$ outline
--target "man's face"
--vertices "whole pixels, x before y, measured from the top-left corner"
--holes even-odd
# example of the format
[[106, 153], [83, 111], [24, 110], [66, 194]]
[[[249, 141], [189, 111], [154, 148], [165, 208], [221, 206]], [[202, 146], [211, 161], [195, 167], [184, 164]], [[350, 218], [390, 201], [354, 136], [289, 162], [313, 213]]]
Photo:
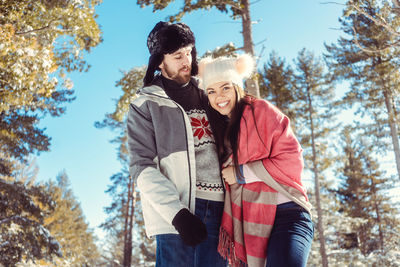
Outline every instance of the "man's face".
[[191, 45], [181, 48], [173, 53], [169, 54], [165, 54], [162, 63], [158, 66], [161, 70], [162, 75], [167, 78], [175, 81], [180, 84], [184, 84], [189, 82], [191, 75], [192, 55], [191, 57], [192, 45]]

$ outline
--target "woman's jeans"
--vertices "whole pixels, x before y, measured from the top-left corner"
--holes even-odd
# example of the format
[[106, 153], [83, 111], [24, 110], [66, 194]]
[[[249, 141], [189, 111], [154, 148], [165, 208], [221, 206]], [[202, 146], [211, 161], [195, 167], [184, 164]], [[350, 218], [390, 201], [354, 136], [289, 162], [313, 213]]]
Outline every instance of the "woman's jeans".
[[267, 251], [267, 267], [278, 267], [282, 266], [295, 267], [302, 267], [306, 265], [313, 238], [314, 228], [309, 213], [295, 202], [287, 202], [277, 206], [275, 221], [269, 240]]
[[196, 203], [195, 214], [206, 224], [208, 235], [207, 239], [195, 247], [185, 245], [178, 234], [164, 234], [156, 236], [157, 245], [156, 256], [156, 267], [223, 267], [227, 266], [227, 262], [221, 257], [217, 251], [219, 236], [219, 230], [223, 211], [224, 203], [213, 201], [200, 199], [196, 199]]

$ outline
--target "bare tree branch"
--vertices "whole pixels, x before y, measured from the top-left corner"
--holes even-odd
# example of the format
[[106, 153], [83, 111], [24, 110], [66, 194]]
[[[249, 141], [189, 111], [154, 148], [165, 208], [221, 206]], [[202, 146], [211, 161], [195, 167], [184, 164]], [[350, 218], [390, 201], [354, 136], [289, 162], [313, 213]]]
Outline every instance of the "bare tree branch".
[[265, 51], [265, 45], [263, 45], [261, 49], [261, 50], [256, 58], [256, 64], [257, 66], [259, 62]]
[[228, 1], [223, 1], [220, 3], [227, 5], [228, 5], [237, 9], [241, 9], [242, 8], [240, 3], [238, 2], [231, 1], [227, 0]]
[[239, 47], [234, 49], [231, 51], [237, 52], [235, 51], [240, 51], [240, 50], [244, 51], [244, 47]]
[[254, 44], [254, 46], [256, 46], [265, 42], [266, 40], [267, 42], [267, 38], [264, 39]]
[[329, 2], [320, 2], [320, 4], [334, 4], [344, 6], [346, 5], [344, 4], [332, 1], [327, 1]]
[[18, 32], [14, 33], [17, 35], [21, 35], [30, 34], [28, 33], [43, 31], [49, 28], [50, 28], [52, 23], [59, 20], [58, 18], [56, 19], [54, 19], [49, 22], [46, 26], [40, 28], [27, 31], [23, 32]]

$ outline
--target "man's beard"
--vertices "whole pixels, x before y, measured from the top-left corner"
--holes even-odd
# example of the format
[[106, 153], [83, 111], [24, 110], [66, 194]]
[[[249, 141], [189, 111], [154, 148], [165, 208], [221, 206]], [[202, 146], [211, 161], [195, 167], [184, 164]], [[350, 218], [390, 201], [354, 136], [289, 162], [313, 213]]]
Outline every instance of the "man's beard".
[[182, 71], [184, 68], [179, 69], [179, 71], [177, 72], [171, 71], [168, 66], [169, 65], [165, 65], [165, 72], [168, 76], [169, 79], [173, 80], [179, 84], [185, 84], [190, 81], [191, 75], [191, 66], [186, 67], [189, 69], [189, 70], [187, 74], [183, 74]]

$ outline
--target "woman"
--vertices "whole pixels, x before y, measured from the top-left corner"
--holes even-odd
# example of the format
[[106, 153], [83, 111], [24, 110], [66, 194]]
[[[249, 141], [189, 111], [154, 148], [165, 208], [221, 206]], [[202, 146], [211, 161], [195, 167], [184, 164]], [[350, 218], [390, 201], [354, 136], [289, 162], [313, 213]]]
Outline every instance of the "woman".
[[222, 57], [215, 59], [207, 58], [200, 61], [199, 70], [200, 85], [207, 93], [210, 105], [217, 113], [210, 117], [217, 143], [220, 159], [223, 164], [222, 176], [227, 184], [224, 212], [220, 233], [219, 253], [229, 259], [234, 266], [246, 265], [251, 266], [306, 266], [313, 236], [313, 226], [310, 216], [311, 206], [301, 181], [303, 166], [302, 149], [291, 129], [288, 118], [276, 107], [267, 101], [244, 94], [242, 89], [243, 79], [249, 77], [254, 68], [254, 59], [248, 55], [242, 55], [235, 58]]

